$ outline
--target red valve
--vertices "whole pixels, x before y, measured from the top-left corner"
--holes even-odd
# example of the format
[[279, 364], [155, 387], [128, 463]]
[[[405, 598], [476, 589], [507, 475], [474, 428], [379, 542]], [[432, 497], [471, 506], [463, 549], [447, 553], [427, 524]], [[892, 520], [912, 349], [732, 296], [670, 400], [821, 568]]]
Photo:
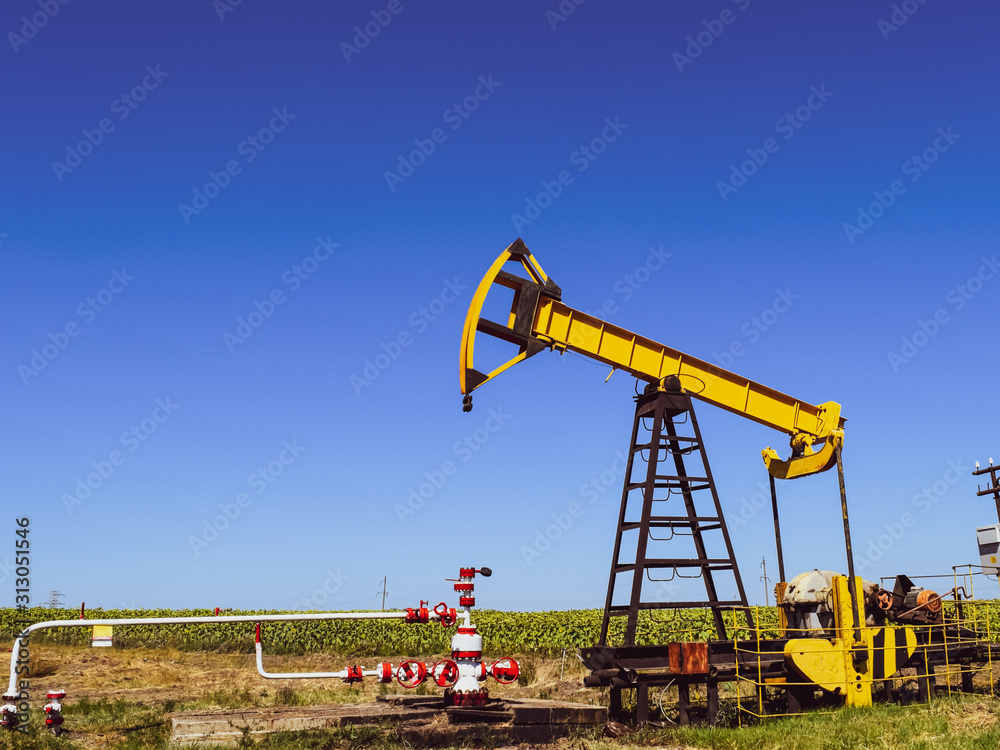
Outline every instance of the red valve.
[[422, 662], [410, 660], [401, 663], [398, 668], [396, 674], [397, 680], [402, 687], [409, 689], [414, 688], [423, 682], [426, 677], [427, 672], [426, 665]]
[[436, 684], [441, 687], [450, 687], [454, 685], [459, 678], [459, 668], [456, 662], [450, 659], [444, 659], [436, 663], [432, 668], [431, 673]]
[[379, 682], [384, 683], [390, 683], [393, 678], [393, 671], [391, 663], [385, 662], [378, 665], [377, 669], [379, 670]]
[[493, 663], [490, 668], [490, 674], [501, 684], [510, 684], [517, 680], [519, 673], [519, 665], [515, 659], [505, 657]]
[[457, 620], [457, 611], [453, 608], [448, 608], [446, 602], [440, 602], [434, 609], [434, 613], [439, 616], [442, 626], [447, 627], [454, 625]]
[[415, 623], [428, 623], [430, 612], [426, 606], [427, 602], [421, 599], [419, 608], [407, 608], [406, 622]]
[[342, 678], [345, 683], [350, 684], [363, 681], [363, 675], [361, 666], [346, 667], [346, 676]]

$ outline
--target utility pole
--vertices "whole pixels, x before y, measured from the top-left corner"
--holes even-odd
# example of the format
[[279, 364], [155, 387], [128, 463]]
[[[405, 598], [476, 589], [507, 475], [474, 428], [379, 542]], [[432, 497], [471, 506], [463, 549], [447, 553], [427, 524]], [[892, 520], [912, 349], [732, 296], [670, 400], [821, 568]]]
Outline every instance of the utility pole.
[[765, 590], [765, 606], [769, 606], [769, 585], [770, 580], [767, 576], [766, 569], [766, 558], [762, 557], [762, 561], [761, 566], [763, 570], [763, 574], [760, 578], [761, 581], [763, 581]]
[[384, 612], [385, 606], [385, 601], [387, 593], [386, 588], [387, 580], [387, 576], [383, 578], [382, 597], [382, 609]]
[[975, 470], [971, 473], [975, 476], [986, 474], [990, 474], [990, 483], [986, 489], [981, 489], [977, 482], [977, 496], [993, 495], [995, 500], [998, 514], [998, 520], [1000, 520], [1000, 478], [998, 478], [997, 473], [1000, 469], [1000, 467], [994, 466], [992, 457], [990, 457], [988, 468], [981, 469], [979, 461], [975, 461]]

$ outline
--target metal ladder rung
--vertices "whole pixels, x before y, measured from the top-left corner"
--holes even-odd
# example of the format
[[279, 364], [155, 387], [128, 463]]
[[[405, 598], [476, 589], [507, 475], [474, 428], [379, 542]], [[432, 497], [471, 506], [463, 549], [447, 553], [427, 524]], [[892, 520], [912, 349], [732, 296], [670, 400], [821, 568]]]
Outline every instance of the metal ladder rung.
[[[662, 517], [659, 519], [651, 518], [648, 527], [653, 528], [689, 528], [694, 529], [696, 524], [706, 523], [710, 525], [698, 526], [698, 531], [703, 531], [721, 528], [721, 523], [719, 518], [699, 517], [692, 518], [684, 517]], [[633, 530], [642, 527], [642, 521], [625, 521], [620, 528], [623, 531]]]
[[[689, 436], [671, 436], [665, 433], [661, 433], [660, 438], [661, 443], [676, 442], [698, 443], [697, 437]], [[652, 439], [648, 442], [644, 443], [637, 443], [634, 450], [636, 451], [649, 448], [653, 443]]]
[[[674, 602], [640, 602], [637, 606], [638, 609], [667, 609], [720, 607], [731, 606], [735, 603], [731, 601], [702, 601]], [[619, 616], [628, 615], [630, 609], [629, 605], [616, 605], [610, 608], [609, 613], [612, 616]]]
[[[680, 558], [674, 559], [658, 558], [656, 559], [648, 559], [640, 566], [643, 570], [669, 568], [706, 568], [710, 570], [725, 570], [733, 567], [731, 560], [715, 558]], [[638, 563], [617, 563], [614, 567], [616, 572], [635, 570], [640, 567]]]
[[667, 523], [693, 522], [702, 523], [718, 523], [722, 521], [719, 517], [686, 516], [650, 516], [650, 522], [652, 526], [658, 523], [668, 524]]
[[[668, 489], [682, 491], [686, 490], [690, 492], [700, 491], [705, 489], [709, 489], [710, 485], [706, 483], [701, 485], [689, 484], [685, 487], [682, 483], [660, 482], [653, 482], [653, 489]], [[630, 492], [634, 490], [647, 487], [647, 482], [636, 482], [626, 484], [627, 490]]]

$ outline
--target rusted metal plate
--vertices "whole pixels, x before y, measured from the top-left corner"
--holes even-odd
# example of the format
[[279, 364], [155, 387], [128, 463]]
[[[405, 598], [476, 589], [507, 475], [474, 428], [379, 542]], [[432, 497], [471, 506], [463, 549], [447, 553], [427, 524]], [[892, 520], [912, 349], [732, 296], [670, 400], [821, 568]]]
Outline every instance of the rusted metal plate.
[[674, 674], [708, 674], [708, 646], [707, 642], [683, 642], [668, 644], [669, 666], [670, 672]]
[[681, 650], [684, 674], [708, 674], [708, 646], [707, 642], [687, 642], [680, 644]]
[[677, 674], [681, 673], [681, 643], [672, 643], [668, 645], [669, 665], [669, 669], [671, 673]]

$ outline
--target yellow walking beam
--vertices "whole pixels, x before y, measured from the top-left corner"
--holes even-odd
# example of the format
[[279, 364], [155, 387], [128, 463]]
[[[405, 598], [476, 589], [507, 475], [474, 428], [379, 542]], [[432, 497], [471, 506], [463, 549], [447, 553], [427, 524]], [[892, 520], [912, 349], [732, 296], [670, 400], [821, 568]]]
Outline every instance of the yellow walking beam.
[[[782, 461], [771, 447], [761, 452], [770, 473], [777, 478], [789, 479], [825, 471], [836, 464], [835, 447], [843, 442], [843, 421], [838, 403], [830, 402], [815, 406], [566, 306], [561, 301], [561, 290], [549, 279], [519, 238], [499, 256], [478, 286], [467, 315], [463, 332], [460, 367], [461, 385], [466, 410], [471, 409], [471, 392], [503, 371], [546, 348], [582, 354], [661, 387], [667, 377], [675, 376], [689, 395], [789, 434], [793, 455]], [[518, 354], [488, 374], [474, 368], [474, 342], [478, 331], [520, 346]], [[485, 298], [495, 283], [515, 292], [506, 325], [481, 318]], [[518, 261], [529, 276], [528, 280], [502, 270], [508, 261]]]

